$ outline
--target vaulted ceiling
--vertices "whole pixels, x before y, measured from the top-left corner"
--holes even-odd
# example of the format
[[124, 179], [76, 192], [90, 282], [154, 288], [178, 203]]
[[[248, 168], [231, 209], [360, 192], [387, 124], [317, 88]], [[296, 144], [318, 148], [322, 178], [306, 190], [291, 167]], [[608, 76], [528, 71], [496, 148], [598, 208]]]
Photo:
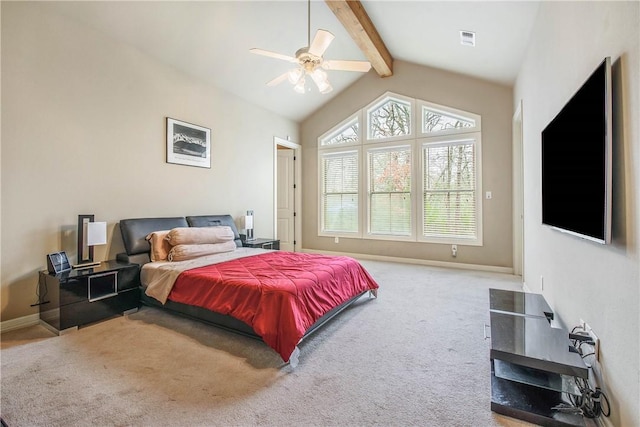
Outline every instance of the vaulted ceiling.
[[[256, 47], [294, 57], [298, 49], [307, 45], [308, 25], [307, 0], [288, 1], [233, 1], [119, 2], [47, 2], [47, 6], [84, 24], [130, 45], [204, 82], [224, 89], [253, 103], [296, 121], [303, 119], [363, 75], [356, 72], [328, 71], [334, 91], [323, 95], [310, 85], [308, 92], [302, 95], [294, 92], [291, 85], [286, 81], [272, 88], [264, 84], [292, 67], [290, 62], [250, 54], [248, 49]], [[493, 1], [381, 1], [361, 0], [362, 5], [392, 58], [469, 75], [506, 85], [512, 85], [517, 75], [539, 5], [538, 1], [497, 2]], [[329, 5], [325, 1], [313, 0], [310, 5], [310, 23], [311, 37], [320, 28], [332, 32], [336, 37], [325, 53], [325, 59], [370, 60], [342, 24], [345, 19], [331, 10], [346, 7], [342, 0]], [[476, 32], [476, 47], [460, 45], [460, 30]], [[368, 72], [384, 75], [379, 68], [385, 66], [372, 62], [375, 66]]]

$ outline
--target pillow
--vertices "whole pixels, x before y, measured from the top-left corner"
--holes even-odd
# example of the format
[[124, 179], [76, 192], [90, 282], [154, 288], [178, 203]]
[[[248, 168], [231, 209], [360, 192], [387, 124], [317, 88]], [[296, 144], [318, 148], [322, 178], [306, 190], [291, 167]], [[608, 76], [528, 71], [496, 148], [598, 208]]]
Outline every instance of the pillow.
[[223, 243], [205, 244], [182, 244], [174, 246], [170, 251], [168, 257], [169, 261], [180, 261], [187, 260], [207, 255], [225, 252], [230, 252], [236, 250], [236, 245], [234, 241], [228, 241]]
[[174, 246], [182, 244], [208, 244], [221, 243], [231, 241], [235, 238], [233, 230], [228, 226], [215, 226], [211, 227], [180, 227], [172, 229], [168, 234], [166, 238], [171, 245]]
[[170, 230], [162, 230], [153, 232], [146, 236], [146, 240], [150, 243], [151, 247], [150, 256], [151, 261], [163, 261], [168, 259], [168, 255], [171, 249], [171, 244], [165, 239]]

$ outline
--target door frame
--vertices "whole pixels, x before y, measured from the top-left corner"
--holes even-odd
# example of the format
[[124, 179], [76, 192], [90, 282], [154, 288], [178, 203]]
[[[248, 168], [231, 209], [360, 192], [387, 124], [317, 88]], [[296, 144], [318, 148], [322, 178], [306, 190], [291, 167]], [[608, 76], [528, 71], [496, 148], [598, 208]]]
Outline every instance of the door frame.
[[294, 191], [294, 207], [295, 211], [294, 220], [294, 251], [300, 251], [302, 247], [301, 199], [301, 168], [300, 166], [302, 158], [302, 146], [287, 139], [274, 136], [273, 155], [273, 175], [274, 188], [273, 195], [274, 197], [273, 202], [274, 238], [277, 238], [277, 201], [278, 189], [277, 174], [278, 170], [277, 157], [277, 153], [278, 147], [282, 147], [294, 150], [294, 182], [295, 186]]
[[513, 156], [512, 160], [513, 170], [512, 177], [513, 187], [512, 191], [513, 203], [512, 207], [513, 227], [513, 268], [514, 274], [522, 277], [524, 283], [524, 271], [525, 267], [524, 256], [525, 245], [524, 222], [524, 158], [523, 135], [523, 101], [519, 100], [512, 121], [512, 142]]

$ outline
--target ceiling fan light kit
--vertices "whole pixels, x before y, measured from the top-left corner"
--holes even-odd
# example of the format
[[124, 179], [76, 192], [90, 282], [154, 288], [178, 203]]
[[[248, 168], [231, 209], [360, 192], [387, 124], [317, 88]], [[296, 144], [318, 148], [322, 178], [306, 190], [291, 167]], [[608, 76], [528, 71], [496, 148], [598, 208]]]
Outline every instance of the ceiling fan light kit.
[[[305, 93], [305, 76], [309, 75], [316, 85], [320, 93], [325, 94], [331, 92], [333, 88], [328, 80], [328, 76], [325, 70], [368, 72], [372, 65], [368, 61], [324, 60], [323, 55], [335, 36], [327, 30], [318, 29], [312, 42], [310, 39], [310, 24], [308, 28], [308, 46], [297, 50], [293, 57], [261, 49], [253, 48], [249, 52], [299, 64], [296, 68], [290, 70], [268, 82], [266, 86], [275, 86], [287, 79], [293, 85], [296, 92], [301, 94]], [[308, 14], [308, 19], [310, 23], [310, 3], [309, 1]]]
[[294, 86], [294, 91], [300, 94], [304, 94], [305, 92], [305, 80], [303, 76]]
[[333, 89], [328, 80], [326, 72], [320, 68], [317, 68], [309, 74], [317, 86], [320, 93], [325, 94], [331, 92]]
[[303, 76], [305, 71], [301, 68], [295, 68], [290, 70], [287, 74], [288, 79], [290, 83], [294, 85], [298, 83]]

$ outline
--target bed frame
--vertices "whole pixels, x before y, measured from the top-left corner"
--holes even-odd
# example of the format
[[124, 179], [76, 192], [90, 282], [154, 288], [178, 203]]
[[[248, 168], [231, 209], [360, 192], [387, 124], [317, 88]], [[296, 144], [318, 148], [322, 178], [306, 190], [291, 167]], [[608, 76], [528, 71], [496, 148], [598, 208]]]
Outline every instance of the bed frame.
[[[126, 253], [117, 254], [116, 259], [121, 262], [136, 263], [141, 265], [150, 262], [150, 246], [145, 236], [154, 231], [167, 230], [178, 227], [229, 226], [234, 231], [236, 247], [242, 247], [242, 242], [232, 217], [228, 215], [207, 215], [201, 216], [150, 218], [124, 219], [119, 222]], [[262, 340], [249, 325], [235, 318], [203, 308], [175, 302], [168, 300], [164, 305], [141, 291], [141, 302], [146, 305], [156, 307], [237, 333], [256, 339]], [[370, 291], [364, 291], [334, 308], [319, 319], [306, 331], [300, 342], [317, 330], [324, 324], [352, 304], [366, 293], [373, 295]], [[294, 364], [292, 356], [292, 365]]]

